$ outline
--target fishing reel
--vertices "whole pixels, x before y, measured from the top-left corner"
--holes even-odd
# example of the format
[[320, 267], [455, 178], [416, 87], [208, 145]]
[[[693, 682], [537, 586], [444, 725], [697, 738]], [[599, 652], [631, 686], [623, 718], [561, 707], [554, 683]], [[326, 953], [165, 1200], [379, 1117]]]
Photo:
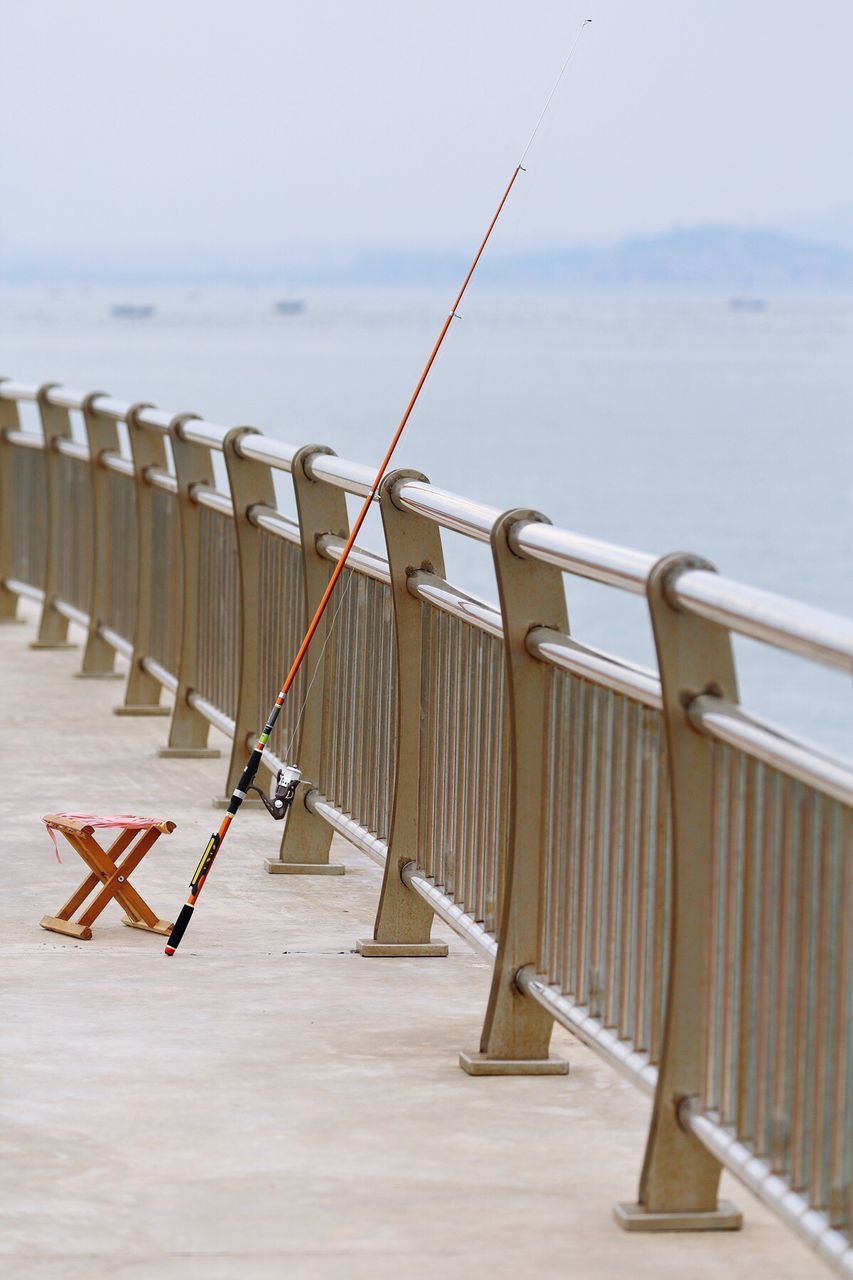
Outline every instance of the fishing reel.
[[257, 792], [267, 810], [275, 820], [283, 820], [295, 796], [296, 789], [301, 779], [301, 771], [295, 766], [286, 765], [278, 771], [275, 789], [272, 796], [268, 796], [256, 785], [252, 784], [246, 790]]

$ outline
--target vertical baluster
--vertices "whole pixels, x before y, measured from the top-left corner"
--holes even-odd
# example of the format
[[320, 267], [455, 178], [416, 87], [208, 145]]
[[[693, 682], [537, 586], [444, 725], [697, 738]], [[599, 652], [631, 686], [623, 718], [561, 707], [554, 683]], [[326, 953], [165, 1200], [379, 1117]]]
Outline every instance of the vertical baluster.
[[709, 919], [709, 943], [705, 956], [703, 989], [706, 1003], [703, 1022], [703, 1062], [704, 1066], [703, 1087], [701, 1095], [703, 1108], [713, 1112], [719, 1112], [721, 1087], [720, 1075], [721, 1003], [719, 981], [720, 967], [718, 962], [723, 928], [722, 920], [724, 893], [723, 868], [722, 864], [724, 843], [723, 839], [728, 793], [727, 748], [714, 746], [711, 753], [712, 785], [713, 800], [710, 818]]
[[[499, 651], [498, 644], [494, 643], [490, 647], [494, 656], [496, 695], [500, 710], [499, 717], [500, 730], [497, 763], [498, 772], [495, 845], [495, 873], [497, 880], [496, 908], [498, 920], [503, 918], [503, 897], [507, 880], [507, 868], [510, 838], [510, 799], [512, 787], [511, 755], [513, 750], [512, 745], [507, 689], [506, 663]], [[536, 744], [541, 752], [541, 741]], [[541, 786], [541, 773], [538, 780]]]
[[739, 768], [741, 760], [740, 752], [728, 749], [725, 756], [726, 776], [726, 803], [721, 814], [721, 836], [718, 858], [720, 894], [720, 918], [718, 944], [712, 963], [710, 981], [717, 993], [719, 1002], [717, 1039], [715, 1049], [719, 1074], [719, 1110], [722, 1123], [729, 1124], [733, 1117], [732, 1065], [736, 1056], [736, 1046], [734, 1042], [734, 1019], [737, 984], [737, 953], [735, 943], [737, 907], [737, 869], [740, 826]]
[[376, 618], [376, 598], [375, 583], [370, 579], [365, 579], [366, 611], [365, 687], [368, 692], [368, 697], [359, 708], [360, 735], [363, 740], [362, 752], [363, 774], [362, 790], [360, 800], [363, 815], [362, 822], [370, 831], [375, 831], [374, 802], [375, 791], [373, 757], [377, 736], [375, 722], [377, 708], [378, 682], [376, 674], [376, 662], [379, 639]]
[[84, 398], [82, 409], [90, 455], [89, 468], [92, 513], [93, 559], [90, 593], [87, 608], [89, 617], [88, 630], [79, 676], [86, 678], [117, 679], [125, 678], [114, 670], [115, 650], [100, 633], [101, 624], [106, 624], [112, 612], [111, 585], [113, 578], [111, 567], [113, 559], [121, 554], [121, 550], [113, 545], [110, 526], [110, 511], [109, 474], [101, 458], [104, 452], [118, 452], [120, 446], [116, 422], [97, 412], [96, 403], [102, 392], [91, 392]]
[[756, 1150], [763, 1156], [771, 1156], [774, 1144], [773, 1086], [775, 1058], [777, 1009], [780, 997], [779, 976], [776, 964], [780, 926], [780, 908], [782, 885], [781, 867], [782, 819], [782, 781], [779, 774], [771, 770], [765, 770], [765, 833], [763, 863], [765, 874], [764, 896], [766, 905], [762, 923], [763, 954], [764, 958], [763, 993], [765, 1016], [762, 1020], [761, 1057], [759, 1068], [759, 1090], [756, 1109]]
[[[359, 940], [358, 949], [363, 956], [407, 955], [412, 956], [446, 956], [447, 944], [429, 941], [433, 914], [426, 902], [404, 884], [400, 872], [411, 861], [423, 866], [423, 826], [433, 818], [419, 806], [424, 796], [424, 771], [431, 772], [431, 762], [424, 752], [424, 724], [432, 719], [430, 702], [436, 700], [433, 672], [434, 643], [424, 635], [429, 623], [421, 604], [409, 591], [409, 578], [420, 571], [444, 577], [443, 555], [438, 527], [424, 517], [403, 511], [395, 502], [395, 487], [414, 473], [396, 470], [385, 477], [380, 489], [380, 503], [389, 565], [394, 613], [394, 640], [396, 652], [397, 696], [395, 786], [384, 876], [372, 939]], [[438, 778], [435, 785], [444, 785], [447, 778]]]
[[[43, 580], [44, 598], [37, 637], [32, 648], [70, 648], [67, 617], [56, 608], [56, 600], [63, 597], [63, 588], [69, 578], [67, 564], [73, 544], [65, 535], [65, 519], [69, 515], [79, 525], [92, 519], [90, 504], [76, 502], [74, 488], [64, 483], [65, 461], [57, 448], [59, 441], [71, 439], [70, 415], [67, 409], [49, 404], [48, 393], [53, 384], [46, 384], [38, 389], [37, 400], [43, 433], [47, 523]], [[13, 446], [3, 443], [3, 428], [12, 429], [17, 423], [17, 409], [13, 403], [0, 401], [0, 454], [9, 455]], [[7, 522], [13, 519], [12, 476], [9, 472], [0, 482], [3, 486], [0, 509]], [[17, 598], [3, 586], [4, 571], [0, 570], [0, 616], [14, 617]], [[3, 539], [11, 552], [12, 530], [8, 527]], [[0, 460], [0, 473], [4, 467]]]
[[483, 917], [485, 928], [496, 937], [500, 927], [500, 870], [501, 850], [498, 846], [497, 825], [497, 789], [500, 784], [500, 754], [503, 726], [500, 711], [496, 704], [496, 665], [502, 661], [495, 648], [484, 639], [483, 646], [485, 717], [485, 739], [491, 747], [486, 753], [481, 773], [483, 821], [480, 825], [479, 855], [484, 865], [484, 892], [485, 906]]
[[790, 1156], [790, 1135], [788, 1119], [790, 1106], [791, 1054], [793, 1050], [791, 1030], [791, 1014], [793, 971], [792, 944], [794, 936], [794, 917], [796, 906], [795, 832], [796, 828], [795, 794], [790, 783], [783, 779], [781, 787], [782, 814], [779, 918], [776, 939], [777, 1010], [774, 1053], [772, 1069], [771, 1166], [775, 1172], [787, 1176]]
[[198, 415], [182, 414], [173, 419], [169, 430], [178, 488], [177, 504], [180, 521], [180, 546], [182, 570], [182, 615], [178, 683], [170, 726], [168, 745], [158, 752], [163, 757], [218, 757], [219, 749], [207, 747], [209, 723], [188, 701], [189, 693], [198, 688], [203, 646], [206, 641], [206, 629], [202, 625], [205, 601], [201, 593], [201, 575], [204, 562], [201, 545], [200, 509], [192, 492], [196, 485], [214, 486], [214, 475], [211, 451], [206, 447], [185, 440], [182, 433], [184, 424]]
[[225, 610], [229, 641], [225, 664], [228, 671], [228, 713], [235, 719], [235, 730], [224, 793], [216, 803], [227, 805], [247, 759], [247, 739], [261, 731], [263, 718], [275, 695], [275, 685], [283, 676], [270, 671], [268, 635], [278, 629], [271, 626], [273, 601], [281, 601], [287, 586], [272, 576], [270, 537], [252, 519], [253, 508], [260, 506], [274, 508], [276, 500], [271, 469], [266, 464], [242, 456], [242, 440], [259, 433], [252, 427], [240, 427], [229, 432], [225, 438], [223, 449], [233, 507], [233, 530], [228, 527], [229, 543], [225, 577], [228, 583], [228, 603]]
[[637, 1203], [617, 1205], [616, 1216], [621, 1226], [631, 1230], [731, 1229], [740, 1225], [740, 1215], [734, 1207], [718, 1201], [720, 1164], [683, 1124], [682, 1108], [701, 1095], [704, 1081], [703, 1047], [708, 955], [711, 944], [708, 925], [709, 874], [714, 852], [709, 831], [713, 796], [713, 756], [710, 740], [694, 729], [689, 718], [690, 701], [713, 686], [722, 697], [737, 703], [737, 685], [729, 635], [725, 628], [681, 611], [672, 601], [670, 585], [679, 574], [695, 567], [714, 568], [690, 555], [665, 557], [656, 564], [648, 580], [647, 590], [660, 672], [668, 746], [673, 822], [673, 886], [668, 988], [662, 1048], [650, 1129]]
[[817, 1001], [813, 1019], [813, 1052], [807, 1084], [808, 1138], [805, 1154], [810, 1204], [826, 1210], [830, 1205], [829, 1155], [831, 1147], [831, 1102], [835, 1089], [835, 1074], [839, 1065], [839, 1055], [833, 1052], [841, 1026], [833, 1027], [834, 987], [840, 976], [835, 969], [838, 952], [838, 881], [835, 862], [831, 855], [830, 831], [835, 803], [816, 797], [814, 833], [815, 846], [813, 864], [815, 911], [813, 916], [814, 962], [811, 985]]
[[643, 713], [645, 755], [648, 771], [646, 838], [647, 842], [646, 866], [647, 886], [645, 898], [643, 959], [644, 984], [641, 1017], [643, 1032], [642, 1046], [651, 1058], [652, 1051], [652, 1009], [659, 990], [654, 984], [656, 980], [656, 948], [658, 940], [655, 933], [656, 901], [661, 880], [657, 834], [658, 815], [656, 805], [659, 790], [658, 781], [660, 761], [656, 713], [644, 706]]
[[[314, 639], [305, 662], [301, 683], [297, 680], [288, 696], [294, 704], [294, 715], [301, 715], [295, 756], [308, 786], [301, 788], [288, 813], [278, 858], [265, 860], [265, 869], [272, 874], [344, 874], [344, 865], [329, 862], [332, 831], [328, 824], [309, 810], [305, 801], [311, 790], [325, 774], [328, 746], [329, 712], [326, 700], [337, 696], [337, 690], [328, 690], [329, 654], [323, 647], [329, 624], [346, 582], [340, 581], [328, 612]], [[346, 539], [349, 529], [345, 497], [340, 489], [312, 478], [308, 471], [312, 455], [333, 453], [325, 446], [308, 444], [296, 452], [290, 465], [299, 523], [305, 620], [313, 615], [330, 579], [331, 565], [318, 549], [318, 539], [327, 534]], [[338, 627], [329, 647], [341, 639]], [[284, 665], [287, 669], [295, 653], [288, 654]]]
[[[522, 521], [545, 520], [535, 512], [511, 511], [498, 518], [492, 530], [491, 543], [499, 589], [504, 639], [504, 677], [510, 713], [511, 801], [506, 859], [502, 871], [501, 915], [498, 932], [498, 949], [479, 1054], [460, 1054], [460, 1065], [471, 1074], [565, 1073], [568, 1064], [548, 1055], [553, 1020], [539, 1005], [524, 996], [518, 984], [518, 972], [535, 967], [540, 948], [539, 894], [541, 890], [544, 824], [542, 794], [544, 756], [539, 718], [548, 686], [548, 668], [527, 651], [527, 636], [532, 626], [551, 626], [564, 633], [568, 631], [568, 620], [560, 570], [516, 556], [509, 543], [512, 527]], [[503, 838], [505, 818], [499, 822], [499, 838]]]
[[446, 890], [449, 896], [457, 902], [461, 900], [461, 878], [463, 869], [460, 863], [460, 852], [457, 839], [458, 824], [457, 819], [461, 790], [463, 786], [462, 762], [466, 730], [463, 688], [463, 671], [462, 654], [464, 642], [463, 625], [457, 618], [448, 618], [449, 658], [450, 663], [446, 688], [446, 706], [449, 737], [452, 744], [448, 763], [451, 782], [446, 799], [445, 812]]
[[460, 635], [460, 682], [458, 688], [463, 722], [462, 729], [462, 746], [460, 766], [460, 791], [456, 805], [455, 825], [458, 868], [458, 885], [457, 898], [464, 910], [470, 913], [472, 906], [471, 872], [474, 859], [468, 845], [469, 813], [479, 803], [471, 788], [471, 763], [477, 747], [473, 740], [474, 724], [472, 718], [472, 650], [476, 645], [478, 637], [473, 628], [465, 626]]
[[576, 861], [575, 898], [569, 923], [574, 948], [573, 989], [576, 1002], [587, 1005], [587, 973], [586, 958], [589, 924], [590, 849], [596, 751], [597, 702], [596, 689], [584, 681], [582, 686], [584, 711], [583, 725], [580, 734], [581, 746], [577, 769], [577, 788]]
[[656, 1064], [660, 1057], [663, 1011], [665, 1006], [667, 974], [667, 936], [666, 927], [669, 917], [669, 889], [671, 873], [669, 854], [669, 830], [667, 796], [668, 769], [659, 713], [655, 710], [648, 714], [654, 717], [656, 762], [655, 813], [655, 868], [652, 937], [652, 957], [649, 1023], [649, 1060]]
[[608, 828], [610, 779], [609, 762], [612, 746], [612, 729], [613, 695], [611, 691], [603, 689], [598, 691], [599, 711], [598, 749], [596, 755], [596, 800], [594, 813], [593, 874], [591, 906], [591, 925], [589, 975], [589, 1003], [591, 1013], [596, 1017], [601, 1017], [604, 1005], [605, 973], [604, 964], [606, 920], [606, 905], [609, 888]]
[[473, 739], [469, 757], [468, 798], [466, 809], [466, 832], [469, 866], [468, 910], [475, 920], [483, 921], [483, 893], [485, 852], [480, 843], [481, 816], [480, 797], [480, 782], [483, 771], [484, 758], [490, 746], [482, 737], [481, 729], [483, 694], [482, 671], [483, 654], [486, 647], [484, 636], [475, 636], [472, 648], [470, 671], [470, 720]]
[[[476, 657], [476, 705], [478, 712], [476, 719], [476, 738], [480, 747], [474, 756], [474, 795], [482, 797], [489, 754], [488, 724], [489, 720], [489, 690], [487, 679], [488, 647], [483, 637], [480, 637]], [[488, 903], [489, 861], [487, 842], [484, 835], [483, 805], [478, 803], [475, 807], [474, 831], [470, 834], [474, 844], [476, 863], [476, 900], [475, 917], [483, 924], [490, 910], [494, 914]]]
[[814, 985], [814, 945], [816, 934], [815, 914], [818, 867], [814, 839], [815, 797], [813, 792], [804, 789], [795, 837], [798, 883], [794, 916], [796, 922], [793, 949], [792, 1037], [793, 1053], [790, 1111], [790, 1183], [795, 1190], [804, 1191], [808, 1183], [807, 1147], [810, 1109], [808, 1092], [814, 1049], [814, 1028], [817, 1007], [826, 995]]
[[631, 1038], [635, 995], [635, 977], [633, 961], [636, 947], [637, 881], [637, 847], [638, 807], [637, 792], [639, 781], [639, 771], [637, 766], [639, 706], [631, 702], [626, 729], [623, 870], [622, 1005], [620, 1012], [620, 1037], [627, 1039]]
[[625, 877], [624, 852], [626, 839], [625, 830], [625, 786], [627, 743], [627, 729], [630, 704], [628, 698], [619, 698], [614, 727], [614, 741], [612, 763], [611, 806], [611, 855], [612, 913], [610, 930], [608, 971], [609, 975], [608, 1004], [605, 1014], [605, 1022], [608, 1027], [621, 1028], [622, 997], [624, 982], [624, 890]]
[[382, 805], [382, 834], [386, 840], [390, 827], [390, 813], [393, 794], [395, 759], [394, 745], [398, 731], [396, 704], [396, 684], [397, 678], [393, 642], [393, 616], [390, 590], [386, 589], [383, 594], [385, 671], [386, 675], [384, 696], [385, 700], [387, 732], [383, 740], [383, 749], [382, 754], [384, 787]]
[[551, 859], [554, 867], [555, 893], [551, 916], [552, 924], [551, 929], [552, 939], [549, 966], [549, 976], [564, 992], [569, 981], [563, 943], [567, 925], [567, 898], [570, 875], [570, 845], [571, 781], [574, 771], [574, 758], [572, 752], [572, 728], [578, 684], [574, 677], [561, 672], [555, 672], [555, 703], [557, 719], [557, 741], [561, 747], [565, 744], [565, 754], [554, 759], [553, 766], [555, 807], [552, 837], [553, 843], [543, 856]]
[[763, 805], [762, 800], [763, 769], [758, 762], [748, 759], [745, 763], [745, 826], [743, 845], [742, 927], [740, 941], [740, 984], [738, 1022], [738, 1039], [739, 1049], [736, 1067], [736, 1098], [735, 1123], [738, 1134], [748, 1142], [755, 1138], [756, 1057], [760, 937], [759, 900], [764, 887], [761, 875]]
[[436, 676], [437, 658], [436, 631], [438, 617], [425, 603], [420, 608], [423, 650], [423, 667], [421, 685], [421, 705], [423, 709], [423, 728], [421, 740], [421, 761], [420, 784], [422, 821], [418, 848], [415, 852], [426, 873], [434, 879], [435, 873], [436, 789], [437, 782], [436, 771], [437, 748], [436, 743], [437, 714]]
[[838, 921], [836, 939], [837, 949], [833, 951], [835, 978], [833, 1023], [837, 1036], [835, 1046], [838, 1058], [833, 1089], [828, 1091], [832, 1130], [829, 1157], [829, 1215], [833, 1225], [849, 1232], [853, 1224], [853, 1148], [849, 1136], [853, 1129], [853, 1020], [849, 1012], [853, 991], [853, 855], [853, 810], [836, 805], [833, 809], [831, 854], [836, 866]]
[[434, 874], [436, 885], [445, 886], [446, 846], [445, 818], [446, 812], [446, 792], [451, 783], [448, 765], [449, 747], [447, 732], [447, 710], [448, 646], [447, 635], [449, 619], [440, 613], [435, 617], [434, 630], [435, 649], [434, 684], [435, 716], [434, 744], [436, 781], [433, 791]]
[[[344, 706], [346, 729], [346, 759], [342, 762], [347, 811], [353, 814], [357, 807], [363, 761], [362, 736], [359, 730], [358, 706], [366, 691], [365, 680], [366, 667], [365, 654], [365, 622], [366, 604], [363, 578], [353, 569], [354, 581], [348, 602], [350, 609], [350, 631], [348, 673], [348, 691]], [[355, 812], [356, 821], [361, 817]]]
[[635, 881], [636, 885], [635, 900], [634, 956], [632, 967], [635, 977], [631, 1039], [636, 1049], [644, 1050], [648, 1048], [646, 1013], [647, 1005], [647, 978], [646, 961], [648, 946], [648, 911], [650, 896], [650, 831], [651, 823], [652, 773], [647, 730], [647, 718], [645, 708], [638, 706], [636, 711], [637, 723], [637, 772], [639, 788]]
[[[16, 621], [18, 596], [6, 583], [7, 579], [14, 577], [14, 552], [16, 537], [15, 497], [17, 473], [15, 463], [17, 455], [15, 446], [6, 439], [6, 433], [21, 429], [17, 404], [12, 400], [0, 399], [0, 622], [9, 623]], [[50, 448], [42, 414], [44, 442], [45, 451]], [[40, 394], [39, 403], [41, 408], [42, 397], [47, 387]], [[56, 511], [52, 502], [48, 511]], [[65, 640], [64, 630], [60, 639]]]

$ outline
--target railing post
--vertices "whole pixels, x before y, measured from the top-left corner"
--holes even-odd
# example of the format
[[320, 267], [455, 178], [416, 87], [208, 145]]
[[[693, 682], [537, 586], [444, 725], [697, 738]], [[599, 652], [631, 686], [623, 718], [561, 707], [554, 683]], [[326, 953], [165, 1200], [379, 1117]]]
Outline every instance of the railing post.
[[[328, 583], [333, 566], [318, 552], [317, 541], [322, 534], [332, 534], [347, 539], [349, 529], [345, 494], [338, 488], [315, 480], [306, 472], [305, 463], [312, 455], [334, 453], [327, 446], [307, 445], [296, 452], [292, 464], [292, 475], [300, 529], [307, 619], [312, 616]], [[272, 874], [344, 874], [345, 865], [328, 862], [333, 832], [327, 823], [309, 811], [305, 803], [310, 788], [301, 787], [288, 814], [278, 858], [265, 860], [265, 869]], [[319, 776], [323, 743], [323, 713], [325, 686], [324, 660], [319, 656], [326, 631], [334, 616], [334, 599], [305, 663], [306, 681], [313, 682], [305, 700], [295, 757], [304, 778], [309, 781]], [[270, 702], [277, 691], [272, 690]]]
[[[142, 661], [152, 653], [152, 627], [155, 611], [162, 607], [163, 584], [154, 557], [152, 533], [155, 519], [152, 499], [153, 489], [146, 476], [148, 467], [166, 470], [168, 463], [164, 438], [158, 433], [146, 430], [138, 424], [138, 415], [143, 409], [153, 407], [145, 401], [132, 405], [127, 414], [127, 427], [134, 470], [137, 534], [137, 585], [133, 648], [123, 704], [114, 708], [115, 715], [171, 715], [170, 708], [160, 704], [161, 683], [143, 668]], [[168, 584], [168, 589], [175, 589], [174, 584]]]
[[423, 653], [422, 606], [408, 591], [409, 574], [422, 569], [444, 578], [445, 569], [439, 527], [423, 516], [402, 511], [395, 503], [395, 487], [406, 479], [427, 480], [420, 472], [397, 470], [387, 475], [380, 488], [380, 504], [389, 564], [394, 615], [397, 683], [397, 723], [395, 785], [387, 855], [372, 939], [358, 940], [357, 949], [364, 957], [410, 956], [441, 957], [448, 955], [447, 943], [430, 941], [434, 912], [424, 900], [403, 882], [402, 868], [417, 859], [419, 844], [419, 805], [421, 741], [421, 698]]
[[178, 504], [181, 534], [182, 572], [182, 608], [181, 651], [177, 688], [170, 727], [168, 745], [158, 750], [161, 757], [194, 758], [214, 758], [221, 754], [218, 748], [208, 748], [209, 722], [190, 704], [188, 696], [197, 685], [199, 650], [199, 610], [198, 606], [200, 541], [199, 508], [193, 496], [193, 487], [200, 484], [214, 486], [214, 472], [211, 452], [207, 447], [183, 439], [181, 430], [184, 423], [199, 416], [191, 413], [176, 415], [169, 429], [178, 489]]
[[6, 586], [6, 579], [11, 576], [14, 513], [13, 492], [14, 480], [10, 454], [13, 447], [5, 440], [5, 432], [19, 429], [19, 417], [16, 403], [11, 400], [0, 400], [0, 623], [12, 623], [20, 621], [17, 617], [18, 595]]
[[115, 650], [100, 634], [99, 627], [109, 614], [108, 601], [111, 579], [109, 568], [110, 547], [108, 479], [101, 457], [104, 451], [119, 451], [120, 445], [117, 426], [115, 422], [98, 414], [93, 402], [106, 393], [95, 391], [88, 394], [83, 401], [82, 408], [90, 456], [89, 464], [93, 541], [93, 563], [88, 632], [78, 678], [120, 679], [124, 677], [114, 670]]
[[564, 1074], [570, 1069], [567, 1060], [548, 1054], [554, 1019], [518, 988], [517, 976], [525, 968], [537, 970], [543, 901], [544, 809], [542, 792], [544, 783], [542, 729], [548, 691], [549, 668], [526, 650], [527, 634], [540, 625], [568, 634], [569, 624], [561, 570], [516, 555], [509, 543], [510, 530], [520, 522], [551, 523], [540, 513], [517, 508], [501, 515], [490, 533], [502, 617], [510, 726], [510, 787], [509, 838], [498, 930], [498, 947], [479, 1054], [461, 1053], [460, 1066], [471, 1075]]
[[[53, 405], [48, 400], [48, 393], [55, 384], [49, 383], [39, 388], [37, 400], [43, 433], [47, 498], [48, 526], [46, 536], [46, 551], [44, 597], [37, 638], [29, 646], [35, 649], [60, 649], [77, 647], [68, 640], [69, 619], [56, 608], [55, 603], [59, 589], [59, 542], [61, 526], [56, 516], [68, 498], [62, 491], [57, 441], [71, 438], [72, 432], [69, 412], [66, 408]], [[90, 513], [80, 512], [80, 519], [90, 518]]]
[[712, 809], [712, 740], [689, 725], [689, 706], [694, 698], [707, 693], [738, 702], [736, 672], [728, 629], [680, 610], [671, 604], [667, 588], [677, 575], [694, 567], [714, 572], [716, 567], [694, 555], [676, 554], [662, 558], [650, 573], [647, 590], [660, 673], [667, 739], [673, 840], [671, 931], [668, 981], [660, 1066], [637, 1204], [616, 1205], [616, 1219], [625, 1230], [665, 1231], [684, 1230], [732, 1230], [741, 1226], [741, 1214], [734, 1205], [717, 1199], [721, 1165], [681, 1122], [683, 1110], [701, 1092], [706, 1010], [706, 962], [712, 934], [707, 905], [711, 900], [713, 855], [712, 834], [708, 816]]
[[[248, 752], [247, 738], [250, 734], [256, 737], [262, 728], [263, 717], [270, 708], [259, 706], [258, 679], [262, 639], [259, 629], [260, 569], [260, 545], [262, 533], [251, 521], [249, 513], [253, 505], [275, 506], [275, 491], [270, 468], [263, 463], [242, 457], [238, 450], [238, 442], [247, 435], [260, 434], [256, 428], [246, 426], [233, 429], [225, 438], [223, 448], [233, 506], [240, 579], [240, 618], [241, 640], [235, 716], [235, 730], [225, 787], [225, 795], [215, 802], [227, 804], [245, 766]], [[259, 800], [249, 796], [242, 804], [260, 806]], [[277, 691], [270, 689], [270, 704]]]

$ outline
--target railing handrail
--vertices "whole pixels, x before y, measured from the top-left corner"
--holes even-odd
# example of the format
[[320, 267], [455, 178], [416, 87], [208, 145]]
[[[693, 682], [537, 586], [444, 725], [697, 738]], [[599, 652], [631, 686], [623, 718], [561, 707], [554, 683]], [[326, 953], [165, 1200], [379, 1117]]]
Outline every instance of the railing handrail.
[[705, 570], [695, 569], [675, 575], [667, 585], [667, 594], [676, 606], [743, 635], [853, 674], [853, 620]]
[[342, 458], [335, 454], [324, 452], [309, 453], [305, 460], [304, 467], [307, 475], [314, 480], [322, 480], [353, 495], [365, 497], [370, 493], [375, 479], [375, 472], [368, 466]]
[[84, 392], [58, 385], [53, 385], [45, 392], [45, 399], [47, 403], [55, 407], [63, 408], [80, 411], [84, 408], [85, 403], [91, 393]]
[[[692, 569], [675, 576], [666, 588], [675, 605], [749, 637], [853, 674], [853, 619], [702, 569]], [[644, 594], [650, 573], [658, 557], [642, 551], [596, 539], [542, 521], [520, 520], [510, 529], [509, 542], [516, 554], [558, 567], [561, 571], [637, 594]], [[486, 543], [500, 511], [494, 507], [419, 480], [406, 480], [395, 488], [395, 500], [405, 509], [424, 515], [444, 528]], [[375, 475], [368, 466], [319, 451], [306, 458], [305, 469], [310, 476], [360, 496], [368, 495]], [[298, 447], [254, 433], [243, 436], [236, 445], [239, 456], [265, 463], [274, 469], [289, 472]], [[221, 453], [229, 429], [200, 418], [191, 418], [179, 427], [182, 438]], [[100, 392], [90, 402], [98, 414], [126, 423], [131, 404]], [[54, 385], [44, 395], [53, 406], [80, 410], [90, 394]], [[38, 385], [0, 379], [0, 398], [11, 401], [37, 401]], [[136, 414], [138, 425], [166, 433], [176, 416], [147, 405]], [[84, 456], [63, 442], [59, 451], [78, 457]], [[35, 447], [28, 438], [19, 443]]]
[[191, 443], [200, 445], [221, 453], [224, 448], [224, 440], [230, 429], [200, 418], [191, 418], [181, 423], [177, 429], [180, 438]]
[[0, 378], [0, 399], [12, 402], [37, 402], [39, 386], [32, 384], [5, 378]]

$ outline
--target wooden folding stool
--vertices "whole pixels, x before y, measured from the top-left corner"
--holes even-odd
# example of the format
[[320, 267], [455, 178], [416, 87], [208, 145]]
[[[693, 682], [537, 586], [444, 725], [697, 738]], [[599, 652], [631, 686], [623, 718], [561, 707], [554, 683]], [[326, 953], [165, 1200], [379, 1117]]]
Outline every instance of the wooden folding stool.
[[[162, 833], [169, 834], [176, 828], [173, 821], [131, 816], [103, 817], [97, 815], [58, 813], [43, 818], [56, 847], [55, 831], [61, 833], [90, 869], [90, 873], [55, 916], [44, 916], [40, 922], [42, 928], [84, 940], [91, 940], [91, 926], [111, 899], [115, 898], [124, 908], [123, 924], [163, 935], [171, 934], [172, 923], [159, 919], [141, 896], [130, 884], [128, 878]], [[122, 828], [106, 850], [94, 839], [95, 828]], [[71, 917], [99, 885], [100, 890], [76, 922]]]

